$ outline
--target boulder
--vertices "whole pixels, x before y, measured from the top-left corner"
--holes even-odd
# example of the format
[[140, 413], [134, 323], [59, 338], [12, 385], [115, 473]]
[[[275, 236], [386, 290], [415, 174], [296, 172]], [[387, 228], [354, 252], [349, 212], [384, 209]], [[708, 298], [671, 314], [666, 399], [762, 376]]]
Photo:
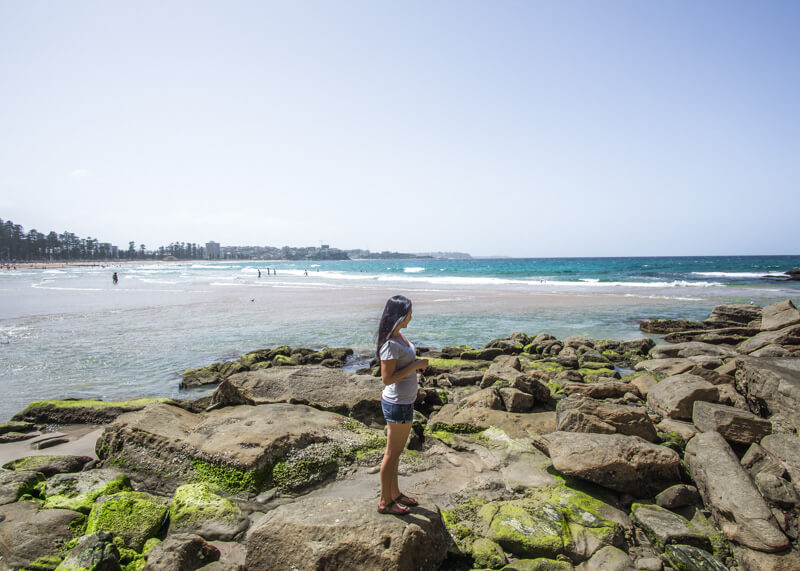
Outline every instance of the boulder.
[[459, 409], [454, 404], [447, 404], [430, 416], [428, 423], [429, 430], [438, 431], [442, 430], [453, 433], [473, 433], [480, 432], [490, 427], [496, 427], [507, 433], [514, 438], [528, 438], [534, 434], [546, 434], [555, 430], [555, 411], [524, 413], [514, 413], [503, 410], [494, 410], [482, 407], [471, 407]]
[[650, 373], [655, 373], [668, 376], [681, 374], [694, 368], [696, 363], [686, 358], [665, 358], [663, 359], [650, 359], [638, 362], [633, 368], [637, 371], [646, 371]]
[[219, 385], [212, 396], [212, 402], [219, 407], [242, 404], [255, 405], [279, 403], [304, 404], [319, 409], [353, 417], [367, 424], [384, 424], [380, 404], [382, 381], [371, 376], [350, 374], [340, 369], [332, 369], [320, 366], [306, 366], [295, 368], [280, 367], [246, 372], [230, 376]]
[[662, 492], [656, 495], [656, 502], [658, 506], [670, 510], [674, 510], [686, 506], [699, 504], [701, 499], [697, 489], [695, 487], [682, 484], [678, 484], [668, 488]]
[[792, 357], [792, 352], [778, 345], [771, 344], [750, 353], [751, 356], [756, 357]]
[[31, 470], [40, 472], [48, 477], [60, 473], [76, 472], [81, 470], [85, 465], [94, 459], [89, 456], [55, 455], [38, 455], [36, 456], [27, 456], [10, 461], [2, 466], [5, 470]]
[[27, 407], [13, 416], [11, 420], [32, 422], [42, 424], [104, 424], [112, 421], [123, 413], [140, 410], [152, 402], [172, 402], [170, 398], [141, 398], [127, 401], [103, 401], [99, 399], [82, 400], [78, 399], [73, 399], [31, 402]]
[[788, 539], [777, 525], [769, 508], [728, 444], [721, 435], [715, 432], [697, 433], [687, 445], [685, 455], [685, 463], [694, 480], [706, 506], [711, 510], [725, 536], [730, 540], [759, 551], [772, 552], [781, 551], [789, 546]]
[[684, 443], [689, 441], [697, 432], [696, 427], [691, 423], [676, 420], [669, 418], [665, 418], [655, 426], [660, 433], [673, 434], [678, 436]]
[[648, 393], [647, 400], [648, 406], [660, 414], [675, 419], [691, 419], [693, 406], [696, 401], [716, 402], [718, 398], [718, 389], [697, 375], [683, 374], [669, 377], [661, 381]]
[[527, 393], [514, 388], [499, 388], [499, 393], [502, 399], [504, 406], [507, 411], [521, 413], [528, 412], [534, 407], [534, 397]]
[[543, 437], [546, 443], [546, 452], [551, 458], [554, 468], [559, 472], [593, 482], [619, 492], [627, 493], [640, 497], [648, 497], [679, 481], [679, 470], [680, 458], [676, 452], [668, 448], [651, 443], [637, 437], [618, 434], [591, 434], [557, 431]]
[[735, 375], [737, 388], [745, 397], [751, 411], [764, 418], [779, 413], [794, 430], [800, 431], [800, 360], [789, 358], [762, 358], [742, 357], [736, 359], [737, 367]]
[[787, 434], [772, 434], [764, 437], [761, 441], [761, 446], [765, 450], [773, 457], [778, 460], [788, 473], [791, 479], [796, 485], [800, 492], [800, 438]]
[[646, 398], [650, 391], [658, 384], [658, 380], [649, 374], [642, 374], [634, 378], [630, 383], [631, 385], [635, 386], [639, 394], [644, 398]]
[[674, 544], [692, 545], [700, 548], [710, 550], [711, 544], [708, 536], [680, 515], [657, 505], [633, 504], [632, 508], [631, 517], [634, 523], [643, 530], [653, 546], [660, 551], [664, 551], [667, 545]]
[[769, 345], [790, 346], [797, 347], [800, 343], [800, 324], [796, 324], [778, 330], [768, 331], [764, 331], [740, 343], [736, 348], [741, 354], [751, 354], [756, 351]]
[[664, 340], [669, 343], [678, 343], [690, 341], [697, 341], [705, 343], [715, 344], [736, 345], [746, 338], [757, 334], [761, 329], [746, 327], [728, 327], [724, 328], [710, 330], [706, 329], [671, 333], [665, 336]]
[[489, 368], [484, 375], [480, 386], [483, 388], [491, 387], [498, 388], [510, 387], [527, 393], [533, 396], [535, 401], [542, 402], [547, 402], [550, 398], [550, 393], [548, 387], [535, 376], [531, 374], [523, 373], [511, 367], [497, 363], [493, 363]]
[[629, 393], [639, 394], [637, 387], [625, 382], [613, 381], [593, 383], [589, 383], [566, 381], [561, 383], [563, 391], [568, 395], [576, 394], [595, 399], [616, 398], [622, 397]]
[[759, 323], [761, 318], [761, 307], [756, 305], [744, 304], [733, 304], [729, 305], [720, 305], [713, 308], [709, 317], [704, 323], [705, 327], [714, 328], [737, 327], [755, 325]]
[[120, 553], [113, 541], [113, 534], [99, 532], [94, 534], [86, 535], [78, 539], [76, 544], [68, 553], [57, 569], [57, 571], [87, 570], [96, 571], [118, 571], [120, 567]]
[[228, 541], [232, 540], [240, 533], [247, 529], [249, 520], [238, 506], [229, 499], [214, 492], [214, 488], [205, 483], [195, 483], [181, 486], [176, 489], [171, 501], [169, 511], [170, 520], [169, 531], [170, 535], [177, 533], [197, 534], [208, 540], [217, 540]]
[[465, 399], [462, 405], [464, 408], [471, 407], [482, 407], [497, 410], [502, 410], [505, 408], [498, 389], [492, 388], [486, 388], [474, 393]]
[[64, 509], [42, 509], [36, 501], [22, 501], [0, 506], [0, 556], [3, 564], [12, 569], [41, 569], [39, 563], [47, 564], [50, 569], [55, 568], [63, 556], [63, 547], [73, 538], [75, 531], [80, 532], [82, 528], [81, 522], [86, 516], [78, 512]]
[[581, 432], [588, 432], [610, 434], [615, 433], [638, 436], [653, 443], [657, 438], [656, 430], [644, 407], [631, 406], [609, 403], [577, 395], [573, 395], [559, 401], [556, 410], [556, 426], [558, 431]]
[[48, 479], [44, 491], [45, 501], [42, 507], [69, 509], [83, 513], [89, 514], [96, 499], [102, 495], [110, 495], [122, 491], [128, 491], [132, 490], [128, 476], [114, 468], [103, 468], [74, 473], [59, 474]]
[[772, 432], [772, 426], [770, 422], [756, 416], [749, 412], [728, 406], [719, 404], [701, 401], [695, 401], [693, 408], [692, 422], [701, 432], [715, 431], [719, 433], [728, 441], [743, 444], [749, 444], [760, 441], [763, 437]]
[[245, 542], [247, 549], [246, 568], [251, 569], [325, 569], [329, 570], [374, 569], [389, 569], [406, 570], [438, 568], [447, 554], [447, 534], [438, 509], [434, 506], [426, 506], [425, 500], [408, 515], [397, 517], [378, 514], [376, 509], [377, 499], [359, 500], [330, 498], [306, 498], [270, 511], [248, 531]]
[[29, 470], [21, 470], [17, 471], [0, 471], [0, 505], [11, 503], [16, 501], [25, 494], [30, 494], [34, 491], [34, 487], [41, 482], [45, 481], [44, 475], [40, 472]]
[[797, 571], [800, 567], [800, 550], [793, 549], [780, 553], [766, 553], [750, 549], [740, 546], [734, 546], [733, 551], [742, 571]]
[[163, 541], [158, 543], [147, 555], [144, 571], [159, 571], [168, 569], [174, 571], [193, 571], [220, 559], [220, 550], [197, 535], [189, 534], [175, 534], [169, 536]]
[[699, 329], [703, 328], [703, 324], [699, 322], [679, 319], [663, 319], [654, 318], [640, 321], [639, 327], [643, 332], [653, 334], [665, 334], [675, 332]]
[[482, 371], [460, 371], [456, 372], [444, 373], [452, 386], [464, 386], [477, 385], [482, 381], [484, 374]]
[[689, 545], [668, 545], [665, 551], [666, 561], [675, 569], [686, 569], [694, 571], [728, 571], [728, 567], [721, 562], [717, 557], [705, 550]]
[[337, 472], [339, 466], [351, 464], [359, 453], [385, 448], [385, 437], [378, 431], [370, 429], [356, 420], [306, 406], [283, 403], [228, 407], [205, 413], [194, 414], [174, 406], [156, 403], [140, 411], [125, 414], [106, 427], [96, 444], [96, 452], [106, 466], [122, 462], [137, 488], [171, 494], [181, 484], [203, 481], [218, 485], [230, 492], [249, 496], [274, 487], [287, 491], [298, 490], [318, 483]]
[[738, 354], [732, 349], [718, 345], [693, 341], [680, 343], [657, 345], [650, 350], [649, 355], [651, 359], [676, 358], [687, 358], [697, 356], [732, 357]]
[[579, 571], [636, 571], [637, 567], [627, 553], [616, 547], [612, 546], [605, 546], [593, 555], [591, 559], [580, 565], [577, 569]]
[[493, 360], [492, 362], [500, 365], [509, 367], [518, 371], [521, 371], [521, 364], [519, 358], [515, 356], [511, 355], [500, 355]]
[[144, 492], [132, 491], [124, 491], [108, 496], [100, 496], [94, 504], [88, 518], [86, 532], [88, 534], [99, 532], [112, 533], [122, 539], [125, 547], [136, 551], [141, 552], [147, 539], [158, 535], [165, 521], [168, 511], [169, 499], [156, 496]]
[[783, 463], [758, 444], [754, 443], [748, 449], [741, 459], [741, 464], [753, 479], [758, 474], [763, 472], [772, 474], [778, 477], [783, 477], [786, 473], [786, 468]]
[[800, 502], [800, 497], [790, 481], [767, 472], [760, 472], [755, 475], [753, 480], [760, 493], [770, 504], [779, 506], [784, 509], [791, 509]]
[[787, 300], [764, 307], [762, 311], [761, 331], [775, 331], [793, 325], [800, 324], [800, 312], [791, 300]]

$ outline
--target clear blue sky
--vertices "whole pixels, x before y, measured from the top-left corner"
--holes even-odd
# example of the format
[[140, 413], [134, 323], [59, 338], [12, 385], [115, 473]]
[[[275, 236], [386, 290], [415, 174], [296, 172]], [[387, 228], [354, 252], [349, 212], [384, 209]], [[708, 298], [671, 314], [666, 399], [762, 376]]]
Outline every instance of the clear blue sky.
[[218, 241], [226, 245], [314, 245], [410, 251], [459, 250], [479, 255], [578, 256], [798, 253], [800, 206], [800, 2], [675, 1], [377, 2], [218, 1], [116, 2], [0, 0], [0, 217], [40, 231], [69, 231], [122, 245], [131, 240], [153, 247], [175, 241]]

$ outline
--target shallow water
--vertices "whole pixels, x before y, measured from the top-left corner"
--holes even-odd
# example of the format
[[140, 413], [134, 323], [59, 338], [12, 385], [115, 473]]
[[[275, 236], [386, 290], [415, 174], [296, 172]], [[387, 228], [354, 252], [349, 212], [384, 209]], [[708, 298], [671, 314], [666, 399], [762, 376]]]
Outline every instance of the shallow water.
[[[737, 281], [708, 285], [702, 275], [684, 285], [643, 286], [622, 271], [587, 273], [586, 267], [601, 267], [595, 260], [574, 271], [579, 280], [606, 280], [602, 286], [566, 284], [530, 279], [529, 261], [514, 269], [513, 261], [448, 261], [416, 260], [406, 261], [189, 263], [10, 271], [0, 272], [0, 375], [4, 393], [0, 403], [0, 421], [4, 421], [33, 400], [73, 397], [114, 399], [143, 396], [187, 396], [177, 389], [183, 370], [233, 358], [248, 351], [283, 344], [312, 347], [349, 346], [367, 354], [372, 351], [377, 320], [387, 297], [400, 292], [414, 300], [414, 317], [406, 334], [419, 346], [439, 347], [456, 344], [481, 345], [492, 339], [516, 331], [624, 339], [641, 336], [636, 319], [657, 316], [703, 320], [716, 303], [769, 303], [791, 297], [798, 302], [799, 283], [780, 283], [738, 276]], [[666, 274], [686, 277], [686, 260], [680, 268], [650, 276], [656, 285], [687, 280], [665, 278]], [[800, 266], [800, 258], [792, 258], [781, 269]], [[206, 394], [214, 388], [190, 390], [192, 397]], [[508, 278], [509, 272], [526, 273], [528, 279]], [[266, 267], [278, 268], [278, 276], [266, 276]], [[119, 272], [119, 286], [111, 283], [111, 272]], [[704, 264], [706, 272], [725, 271], [730, 264], [718, 270]]]

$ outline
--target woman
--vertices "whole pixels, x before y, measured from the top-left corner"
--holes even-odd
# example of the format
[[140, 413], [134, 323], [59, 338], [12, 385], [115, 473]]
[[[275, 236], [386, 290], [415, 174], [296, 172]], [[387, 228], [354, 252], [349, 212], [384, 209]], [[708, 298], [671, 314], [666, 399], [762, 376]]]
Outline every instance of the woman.
[[377, 348], [377, 355], [381, 369], [381, 377], [385, 386], [382, 393], [381, 405], [388, 429], [387, 446], [380, 469], [381, 492], [378, 508], [379, 513], [406, 514], [410, 511], [408, 506], [417, 506], [417, 500], [400, 492], [398, 482], [398, 468], [400, 457], [408, 438], [412, 423], [418, 387], [416, 371], [427, 369], [428, 361], [424, 359], [416, 359], [416, 349], [400, 331], [408, 325], [412, 316], [412, 307], [410, 299], [398, 294], [387, 301], [379, 325]]

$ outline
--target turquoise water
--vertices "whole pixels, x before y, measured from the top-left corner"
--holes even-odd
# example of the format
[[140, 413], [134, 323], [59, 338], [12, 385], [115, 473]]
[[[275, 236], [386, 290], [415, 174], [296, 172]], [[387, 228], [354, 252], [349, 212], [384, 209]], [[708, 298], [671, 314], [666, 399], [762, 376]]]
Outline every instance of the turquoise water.
[[[772, 256], [768, 257], [443, 260], [381, 260], [333, 262], [246, 262], [146, 264], [111, 267], [79, 267], [0, 271], [0, 377], [4, 393], [0, 403], [0, 422], [33, 400], [72, 397], [126, 398], [136, 396], [187, 396], [177, 389], [183, 370], [234, 357], [254, 349], [283, 344], [295, 346], [351, 346], [364, 353], [372, 352], [377, 319], [388, 294], [403, 293], [414, 299], [415, 313], [407, 334], [418, 346], [479, 345], [514, 331], [549, 332], [561, 337], [573, 334], [621, 339], [639, 337], [638, 319], [656, 316], [704, 319], [715, 304], [735, 302], [765, 304], [789, 298], [800, 303], [800, 282], [781, 282], [761, 277], [800, 267], [800, 256]], [[111, 284], [111, 272], [119, 272], [119, 285]], [[189, 396], [200, 396], [210, 389], [190, 391]]]

